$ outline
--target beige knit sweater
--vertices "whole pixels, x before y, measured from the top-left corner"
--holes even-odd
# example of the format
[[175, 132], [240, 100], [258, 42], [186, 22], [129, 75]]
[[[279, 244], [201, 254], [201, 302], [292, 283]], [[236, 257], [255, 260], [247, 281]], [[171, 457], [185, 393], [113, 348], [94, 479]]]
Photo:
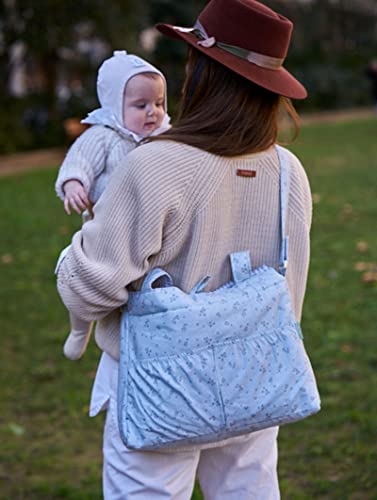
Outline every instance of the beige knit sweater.
[[[118, 360], [119, 355], [119, 307], [127, 302], [128, 290], [138, 288], [142, 277], [153, 267], [162, 267], [172, 275], [177, 285], [188, 292], [205, 274], [213, 276], [206, 290], [212, 290], [230, 280], [229, 253], [249, 249], [253, 266], [268, 265], [278, 267], [280, 238], [279, 227], [279, 174], [277, 154], [273, 147], [262, 153], [229, 158], [220, 157], [189, 146], [171, 141], [157, 141], [138, 148], [127, 156], [127, 168], [118, 168], [94, 209], [94, 220], [87, 223], [74, 235], [71, 248], [60, 268], [58, 276], [58, 290], [65, 305], [72, 312], [85, 320], [97, 320], [96, 341], [100, 348]], [[309, 233], [311, 221], [311, 196], [307, 177], [298, 159], [289, 152], [291, 169], [287, 224], [289, 239], [289, 260], [287, 278], [292, 297], [296, 318], [300, 320], [306, 284], [309, 259]], [[256, 170], [256, 177], [237, 176], [237, 169]]]

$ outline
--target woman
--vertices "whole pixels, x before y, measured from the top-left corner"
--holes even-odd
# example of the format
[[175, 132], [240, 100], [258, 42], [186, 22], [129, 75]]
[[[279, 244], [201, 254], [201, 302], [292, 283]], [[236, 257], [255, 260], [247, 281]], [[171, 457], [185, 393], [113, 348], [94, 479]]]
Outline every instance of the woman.
[[[61, 266], [58, 277], [58, 288], [64, 303], [70, 311], [87, 320], [99, 320], [95, 338], [103, 352], [92, 394], [91, 416], [107, 408], [104, 436], [104, 461], [103, 476], [104, 496], [108, 499], [190, 499], [196, 472], [206, 499], [279, 499], [277, 472], [277, 427], [271, 428], [218, 443], [176, 451], [154, 452], [129, 451], [122, 443], [117, 426], [117, 381], [119, 350], [119, 307], [127, 302], [128, 289], [138, 289], [142, 278], [152, 267], [161, 267], [172, 275], [177, 286], [188, 292], [204, 275], [212, 275], [210, 289], [215, 289], [230, 279], [228, 256], [231, 252], [249, 249], [254, 267], [265, 264], [277, 267], [279, 260], [279, 165], [274, 145], [277, 139], [279, 113], [284, 109], [295, 119], [294, 110], [288, 98], [305, 98], [305, 88], [282, 67], [290, 39], [292, 23], [255, 0], [210, 0], [192, 30], [159, 24], [160, 32], [189, 43], [190, 48], [180, 114], [174, 128], [128, 155], [128, 169], [119, 169], [95, 208], [95, 218], [74, 236], [71, 249]], [[300, 319], [306, 283], [309, 257], [309, 232], [311, 220], [311, 196], [305, 172], [295, 156], [288, 152], [290, 167], [290, 189], [288, 206], [287, 229], [290, 240], [290, 259], [287, 276], [296, 318]]]

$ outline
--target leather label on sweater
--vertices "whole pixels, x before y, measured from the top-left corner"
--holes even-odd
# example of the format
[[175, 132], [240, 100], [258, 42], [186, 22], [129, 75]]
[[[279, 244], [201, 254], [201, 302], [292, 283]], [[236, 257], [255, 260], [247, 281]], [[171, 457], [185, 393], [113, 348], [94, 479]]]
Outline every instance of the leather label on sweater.
[[237, 169], [237, 176], [245, 177], [249, 177], [253, 178], [256, 177], [256, 172], [257, 171], [253, 170]]

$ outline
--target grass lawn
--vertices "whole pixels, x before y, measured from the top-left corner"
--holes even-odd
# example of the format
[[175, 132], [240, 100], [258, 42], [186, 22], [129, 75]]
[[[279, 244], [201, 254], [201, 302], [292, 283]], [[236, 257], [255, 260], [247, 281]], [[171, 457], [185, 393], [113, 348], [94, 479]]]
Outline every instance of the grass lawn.
[[[329, 499], [366, 500], [377, 499], [377, 277], [377, 119], [341, 124], [305, 126], [292, 149], [299, 155], [308, 172], [314, 196], [314, 211], [311, 266], [303, 322], [306, 345], [316, 371], [322, 397], [323, 409], [318, 415], [281, 429], [279, 473], [283, 500]], [[91, 420], [87, 417], [90, 389], [100, 353], [93, 341], [81, 362], [71, 363], [63, 357], [62, 348], [68, 325], [67, 316], [56, 292], [53, 268], [60, 249], [68, 243], [74, 230], [80, 226], [79, 216], [67, 217], [53, 191], [56, 169], [0, 179], [0, 277], [1, 364], [0, 377], [0, 498], [36, 500], [52, 499], [93, 500], [101, 498], [101, 447], [103, 415]], [[198, 500], [202, 497], [197, 489], [192, 498]]]

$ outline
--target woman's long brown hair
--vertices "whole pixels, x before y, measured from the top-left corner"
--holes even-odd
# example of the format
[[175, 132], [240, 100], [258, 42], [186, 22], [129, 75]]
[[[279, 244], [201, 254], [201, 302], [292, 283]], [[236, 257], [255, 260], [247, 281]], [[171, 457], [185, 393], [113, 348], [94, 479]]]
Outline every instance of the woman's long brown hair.
[[166, 132], [148, 140], [172, 140], [184, 143], [221, 156], [234, 156], [262, 151], [268, 148], [277, 142], [279, 118], [284, 111], [292, 120], [296, 137], [299, 129], [297, 114], [290, 100], [267, 90], [247, 80], [196, 50], [190, 47], [186, 68], [186, 78], [183, 86], [182, 97], [176, 121], [173, 127]]

